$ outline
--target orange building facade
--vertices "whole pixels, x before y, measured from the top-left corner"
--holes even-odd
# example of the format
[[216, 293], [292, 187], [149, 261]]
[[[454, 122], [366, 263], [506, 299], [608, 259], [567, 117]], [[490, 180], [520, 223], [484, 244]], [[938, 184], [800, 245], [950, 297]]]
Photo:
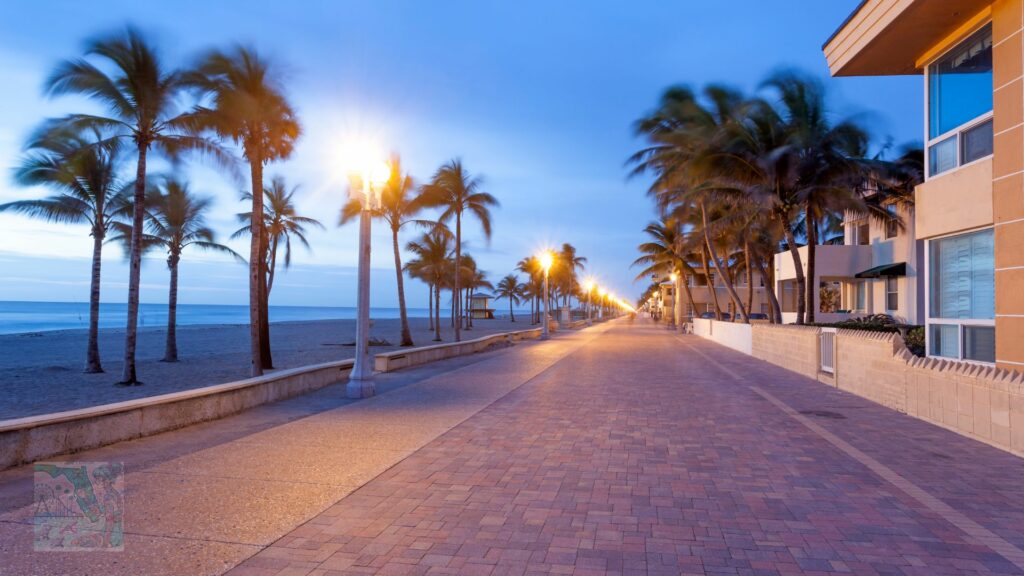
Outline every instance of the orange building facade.
[[924, 242], [924, 310], [928, 355], [1024, 371], [1024, 0], [865, 0], [831, 37], [823, 49], [833, 76], [922, 75], [923, 81], [926, 180], [915, 191], [915, 232]]

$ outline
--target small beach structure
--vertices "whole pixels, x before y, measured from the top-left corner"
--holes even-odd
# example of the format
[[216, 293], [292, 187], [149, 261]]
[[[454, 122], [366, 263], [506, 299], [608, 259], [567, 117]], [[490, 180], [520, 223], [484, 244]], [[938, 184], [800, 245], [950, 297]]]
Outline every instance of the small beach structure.
[[472, 319], [494, 319], [494, 314], [495, 310], [488, 305], [493, 296], [483, 293], [478, 293], [471, 294], [470, 313]]

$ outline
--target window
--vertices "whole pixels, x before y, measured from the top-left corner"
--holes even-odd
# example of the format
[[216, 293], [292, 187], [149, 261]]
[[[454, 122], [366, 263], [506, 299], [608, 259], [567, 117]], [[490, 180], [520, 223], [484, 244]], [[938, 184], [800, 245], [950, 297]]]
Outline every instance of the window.
[[870, 242], [870, 238], [869, 225], [867, 221], [858, 223], [856, 230], [856, 245], [868, 245]]
[[995, 362], [994, 295], [994, 234], [992, 229], [928, 241], [929, 266], [928, 289], [929, 300], [928, 321], [929, 354], [936, 356], [984, 362]]
[[760, 313], [764, 314], [768, 314], [768, 304], [766, 303], [761, 303], [760, 306]]
[[855, 284], [855, 309], [859, 311], [866, 311], [867, 309], [866, 303], [867, 281], [860, 281]]
[[962, 42], [928, 67], [927, 76], [928, 105], [929, 175], [936, 175], [966, 163], [992, 154], [992, 126], [991, 117], [976, 121], [991, 114], [993, 103], [992, 66], [992, 27], [988, 24]]
[[886, 309], [890, 311], [897, 311], [899, 308], [899, 281], [898, 277], [891, 276], [886, 278]]
[[886, 221], [885, 228], [885, 239], [891, 239], [897, 237], [899, 231], [900, 217], [895, 206], [891, 205], [887, 207], [887, 211], [889, 214], [889, 220]]

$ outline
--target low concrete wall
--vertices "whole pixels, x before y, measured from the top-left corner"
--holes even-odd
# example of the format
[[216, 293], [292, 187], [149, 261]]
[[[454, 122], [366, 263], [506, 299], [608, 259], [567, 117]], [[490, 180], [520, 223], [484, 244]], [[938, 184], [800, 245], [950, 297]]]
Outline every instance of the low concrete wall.
[[388, 372], [426, 363], [483, 351], [495, 346], [505, 345], [517, 341], [527, 339], [535, 339], [541, 336], [542, 328], [535, 328], [526, 330], [495, 334], [476, 339], [459, 342], [446, 343], [379, 354], [375, 355], [375, 369], [380, 372]]
[[896, 410], [1024, 457], [1024, 373], [959, 362], [914, 356], [905, 346], [898, 334], [838, 329], [836, 336], [835, 374], [820, 372], [819, 327], [759, 324], [752, 326], [752, 355], [758, 358]]
[[720, 344], [749, 355], [752, 354], [752, 326], [748, 324], [718, 321], [707, 319], [693, 318], [693, 329], [695, 334], [712, 340]]
[[259, 377], [196, 389], [65, 412], [0, 421], [0, 469], [68, 453], [89, 449], [170, 430], [205, 421], [221, 418], [259, 405], [284, 399], [312, 391], [345, 379], [352, 367], [352, 359], [280, 371]]

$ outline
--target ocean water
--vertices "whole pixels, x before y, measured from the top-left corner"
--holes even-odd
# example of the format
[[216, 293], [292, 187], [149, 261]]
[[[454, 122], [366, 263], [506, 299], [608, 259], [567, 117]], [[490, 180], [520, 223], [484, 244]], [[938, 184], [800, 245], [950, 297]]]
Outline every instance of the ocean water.
[[[45, 331], [88, 328], [89, 307], [87, 302], [46, 302], [0, 301], [0, 334], [10, 334]], [[237, 305], [178, 304], [177, 325], [220, 324], [247, 324], [249, 320], [248, 305]], [[270, 322], [342, 319], [355, 319], [357, 310], [353, 307], [269, 306]], [[100, 303], [99, 328], [125, 328], [127, 305], [122, 303]], [[167, 304], [144, 304], [140, 305], [139, 327], [159, 327], [167, 325]], [[399, 308], [372, 308], [371, 318], [399, 318]], [[410, 317], [428, 317], [428, 309], [411, 308], [407, 310]]]

